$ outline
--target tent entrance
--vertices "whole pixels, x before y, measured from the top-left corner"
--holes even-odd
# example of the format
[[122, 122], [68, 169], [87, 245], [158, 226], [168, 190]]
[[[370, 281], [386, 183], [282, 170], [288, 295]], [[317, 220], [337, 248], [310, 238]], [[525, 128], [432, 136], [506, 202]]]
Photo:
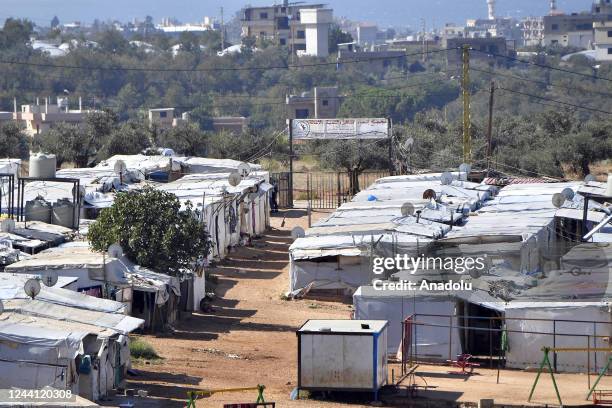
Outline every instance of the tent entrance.
[[458, 320], [460, 327], [459, 332], [463, 353], [470, 354], [477, 358], [490, 361], [490, 366], [499, 357], [501, 341], [502, 316], [500, 312], [477, 305], [462, 301], [457, 302]]

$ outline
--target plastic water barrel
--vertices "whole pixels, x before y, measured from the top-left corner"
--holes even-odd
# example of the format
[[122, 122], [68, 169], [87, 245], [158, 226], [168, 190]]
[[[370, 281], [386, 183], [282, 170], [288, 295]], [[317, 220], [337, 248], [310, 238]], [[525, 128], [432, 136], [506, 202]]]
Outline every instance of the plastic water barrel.
[[52, 211], [52, 224], [62, 226], [68, 228], [73, 228], [75, 223], [74, 216], [75, 216], [74, 205], [70, 200], [66, 199], [61, 199], [53, 204]]
[[56, 177], [56, 165], [57, 163], [56, 156], [52, 154], [36, 154], [30, 156], [29, 165], [29, 177], [47, 178]]
[[51, 204], [41, 197], [38, 197], [33, 200], [26, 202], [25, 209], [25, 217], [26, 221], [39, 221], [47, 223], [51, 223]]

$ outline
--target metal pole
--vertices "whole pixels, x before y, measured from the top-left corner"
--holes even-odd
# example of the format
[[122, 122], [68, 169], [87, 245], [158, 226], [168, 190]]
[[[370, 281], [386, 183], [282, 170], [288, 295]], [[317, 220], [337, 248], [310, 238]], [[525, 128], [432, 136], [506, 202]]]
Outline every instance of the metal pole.
[[487, 170], [489, 170], [492, 150], [492, 124], [493, 116], [494, 94], [494, 90], [495, 88], [494, 81], [491, 81], [490, 87], [489, 108], [489, 112], [487, 132]]
[[[556, 346], [556, 320], [553, 320], [553, 350]], [[553, 351], [553, 358], [554, 372], [557, 372], [557, 352], [555, 351]]]
[[493, 368], [493, 362], [492, 358], [493, 352], [492, 330], [492, 321], [493, 320], [489, 319], [489, 332], [488, 330], [489, 338], [489, 352], [490, 364], [490, 368]]
[[293, 138], [292, 125], [293, 119], [289, 119], [288, 124], [289, 124], [289, 128], [288, 132], [289, 136], [289, 147], [290, 151], [289, 158], [289, 191], [290, 203], [289, 207], [293, 209]]
[[585, 195], [584, 200], [583, 208], [582, 227], [582, 236], [586, 235], [587, 231], [586, 225], [587, 221], [588, 209], [589, 197]]
[[393, 134], [392, 123], [391, 118], [388, 118], [388, 129], [389, 153], [388, 151], [389, 157], [389, 166], [390, 176], [394, 175], [393, 154]]
[[462, 83], [463, 107], [463, 158], [465, 163], [471, 163], [471, 136], [470, 132], [471, 128], [470, 105], [469, 82], [469, 60], [470, 56], [469, 52], [470, 46], [465, 43], [462, 48], [462, 60], [463, 64]]
[[590, 373], [590, 336], [587, 336], [587, 374], [588, 386], [589, 390], [591, 388]]

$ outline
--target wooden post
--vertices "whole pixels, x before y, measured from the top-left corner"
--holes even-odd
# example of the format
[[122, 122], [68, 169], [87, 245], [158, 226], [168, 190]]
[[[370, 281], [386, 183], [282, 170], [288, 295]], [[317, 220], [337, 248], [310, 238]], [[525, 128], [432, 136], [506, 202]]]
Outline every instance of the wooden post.
[[494, 94], [494, 90], [495, 88], [494, 81], [491, 81], [490, 87], [489, 106], [489, 112], [487, 132], [487, 170], [491, 169], [490, 168], [490, 164], [492, 151], [492, 124], [493, 116]]

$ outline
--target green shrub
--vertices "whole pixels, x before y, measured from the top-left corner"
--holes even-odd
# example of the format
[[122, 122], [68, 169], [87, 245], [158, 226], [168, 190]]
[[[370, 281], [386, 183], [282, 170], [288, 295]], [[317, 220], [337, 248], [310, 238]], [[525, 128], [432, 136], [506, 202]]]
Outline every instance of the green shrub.
[[150, 344], [143, 340], [139, 338], [133, 339], [130, 343], [130, 351], [131, 357], [135, 359], [156, 360], [161, 358], [156, 352], [154, 348]]

